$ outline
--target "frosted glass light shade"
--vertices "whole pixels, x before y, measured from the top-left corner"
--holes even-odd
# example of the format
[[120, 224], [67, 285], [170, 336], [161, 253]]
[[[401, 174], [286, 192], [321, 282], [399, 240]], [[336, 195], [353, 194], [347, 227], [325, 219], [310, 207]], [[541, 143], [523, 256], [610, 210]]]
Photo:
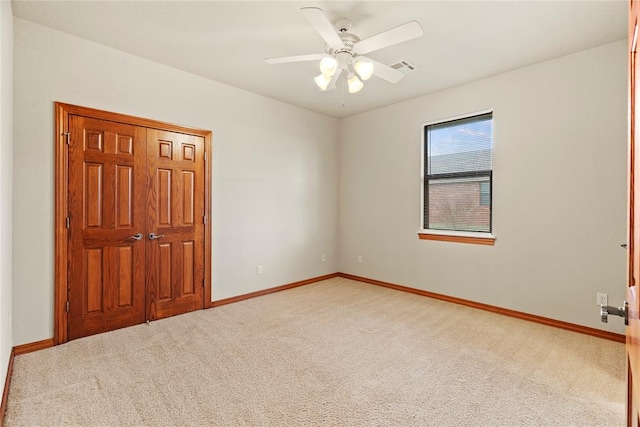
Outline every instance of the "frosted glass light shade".
[[314, 81], [321, 91], [326, 91], [327, 87], [330, 82], [331, 79], [324, 74], [320, 74], [314, 78]]
[[327, 77], [331, 77], [336, 72], [337, 66], [337, 62], [335, 58], [331, 57], [324, 57], [320, 62], [320, 72]]
[[360, 91], [363, 87], [364, 85], [362, 81], [354, 74], [349, 78], [347, 82], [348, 84], [348, 89], [349, 93], [356, 93]]
[[373, 63], [365, 61], [357, 61], [354, 66], [356, 72], [363, 81], [367, 80], [372, 76], [374, 71], [374, 67]]

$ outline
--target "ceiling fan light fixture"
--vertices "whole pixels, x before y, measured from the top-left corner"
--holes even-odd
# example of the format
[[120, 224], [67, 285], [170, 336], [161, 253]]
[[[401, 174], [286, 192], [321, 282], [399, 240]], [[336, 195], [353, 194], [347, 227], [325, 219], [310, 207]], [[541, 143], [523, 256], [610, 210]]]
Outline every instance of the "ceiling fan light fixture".
[[314, 81], [321, 91], [326, 91], [331, 79], [331, 77], [324, 74], [320, 74], [314, 78]]
[[356, 72], [362, 81], [366, 81], [373, 75], [374, 71], [374, 65], [372, 62], [364, 61], [359, 60], [355, 63], [354, 68]]
[[323, 75], [329, 78], [336, 72], [338, 63], [337, 62], [335, 58], [331, 57], [324, 57], [320, 62], [320, 70]]
[[352, 94], [355, 93], [359, 92], [363, 87], [364, 86], [363, 82], [359, 79], [357, 75], [354, 74], [349, 77], [347, 81], [348, 85], [348, 92]]

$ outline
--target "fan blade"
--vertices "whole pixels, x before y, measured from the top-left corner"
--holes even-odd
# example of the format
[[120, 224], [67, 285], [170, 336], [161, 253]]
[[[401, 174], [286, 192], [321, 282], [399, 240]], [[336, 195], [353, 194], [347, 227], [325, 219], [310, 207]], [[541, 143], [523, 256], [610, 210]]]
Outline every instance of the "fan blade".
[[270, 64], [274, 64], [296, 62], [311, 61], [316, 60], [320, 60], [328, 55], [326, 54], [309, 54], [305, 55], [289, 56], [283, 57], [279, 57], [265, 58], [265, 61]]
[[326, 91], [329, 91], [335, 88], [336, 83], [341, 74], [343, 70], [340, 68], [338, 68], [332, 77], [328, 85], [327, 86]]
[[407, 23], [360, 41], [354, 44], [353, 50], [359, 54], [364, 54], [419, 37], [423, 35], [423, 30], [419, 23], [415, 21], [412, 21]]
[[367, 61], [373, 63], [374, 67], [374, 75], [380, 78], [392, 83], [396, 83], [402, 79], [405, 75], [404, 73], [367, 57], [359, 56], [354, 59], [359, 60]]
[[304, 16], [332, 49], [340, 49], [344, 47], [344, 44], [331, 23], [326, 17], [321, 9], [313, 7], [300, 8]]

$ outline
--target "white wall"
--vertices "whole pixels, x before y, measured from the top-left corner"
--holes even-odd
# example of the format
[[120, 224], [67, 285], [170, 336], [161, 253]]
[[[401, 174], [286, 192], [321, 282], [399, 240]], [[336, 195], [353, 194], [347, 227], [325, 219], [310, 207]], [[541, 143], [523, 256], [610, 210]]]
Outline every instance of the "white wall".
[[[14, 281], [13, 296], [15, 345], [49, 338], [53, 336], [54, 210], [54, 101], [58, 101], [212, 130], [213, 134], [213, 181], [212, 190], [213, 258], [212, 289], [214, 301], [337, 271], [337, 120], [161, 65], [17, 18], [14, 22], [15, 33], [14, 174]], [[256, 276], [257, 264], [263, 265], [264, 275]], [[321, 263], [321, 254], [327, 254], [327, 262]]]
[[[609, 324], [600, 323], [595, 292], [608, 292], [610, 304], [623, 304], [625, 283], [625, 251], [619, 247], [626, 239], [626, 149], [627, 145], [626, 41], [620, 41], [341, 120], [339, 155], [339, 223], [340, 271], [525, 312], [582, 325], [623, 333], [623, 322], [612, 318]], [[419, 241], [416, 233], [420, 226], [420, 159], [422, 123], [487, 109], [494, 110], [494, 233], [497, 237], [495, 247], [435, 241]], [[356, 263], [357, 255], [363, 255], [364, 263]]]
[[0, 53], [0, 193], [0, 385], [4, 385], [11, 351], [13, 345], [12, 328], [12, 252], [11, 248], [12, 238], [12, 157], [13, 135], [13, 21], [11, 3], [3, 0], [0, 4], [0, 26], [1, 30]]

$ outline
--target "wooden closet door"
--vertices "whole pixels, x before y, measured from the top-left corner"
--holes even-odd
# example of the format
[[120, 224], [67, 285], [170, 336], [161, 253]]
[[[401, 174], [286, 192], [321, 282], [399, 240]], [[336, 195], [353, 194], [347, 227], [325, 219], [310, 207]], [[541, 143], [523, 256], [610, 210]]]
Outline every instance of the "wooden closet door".
[[147, 166], [150, 185], [147, 201], [147, 285], [148, 319], [153, 320], [203, 308], [204, 264], [204, 138], [180, 133], [148, 129], [147, 136]]
[[68, 256], [68, 338], [72, 339], [145, 322], [145, 273], [144, 268], [146, 211], [146, 128], [72, 115], [69, 119], [70, 136], [69, 141], [68, 179], [69, 229]]

